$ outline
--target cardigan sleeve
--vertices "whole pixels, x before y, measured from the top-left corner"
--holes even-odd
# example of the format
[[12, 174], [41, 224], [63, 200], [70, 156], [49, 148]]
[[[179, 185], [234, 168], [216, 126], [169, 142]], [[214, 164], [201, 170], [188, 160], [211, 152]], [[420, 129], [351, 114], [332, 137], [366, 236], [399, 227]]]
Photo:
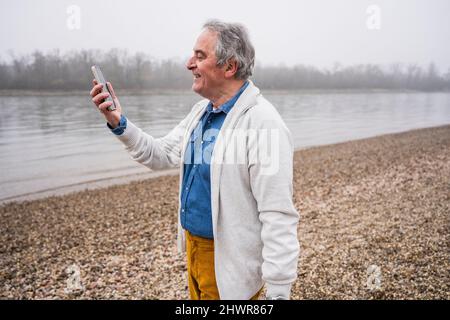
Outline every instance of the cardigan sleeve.
[[153, 170], [159, 170], [179, 167], [181, 155], [183, 140], [187, 127], [195, 114], [198, 105], [195, 105], [189, 114], [182, 120], [166, 135], [160, 138], [156, 138], [144, 132], [129, 120], [127, 122], [127, 126], [123, 133], [117, 137], [125, 146], [125, 148], [129, 153], [132, 159]]
[[268, 297], [282, 296], [287, 300], [290, 296], [291, 286], [297, 276], [297, 268], [299, 249], [297, 230], [299, 215], [293, 203], [293, 143], [291, 135], [281, 118], [275, 117], [271, 120], [266, 120], [258, 126], [257, 134], [249, 141], [249, 167], [250, 183], [253, 195], [256, 201], [260, 220], [262, 224], [261, 236], [263, 244], [262, 254], [263, 258], [262, 271], [262, 277], [266, 284]]

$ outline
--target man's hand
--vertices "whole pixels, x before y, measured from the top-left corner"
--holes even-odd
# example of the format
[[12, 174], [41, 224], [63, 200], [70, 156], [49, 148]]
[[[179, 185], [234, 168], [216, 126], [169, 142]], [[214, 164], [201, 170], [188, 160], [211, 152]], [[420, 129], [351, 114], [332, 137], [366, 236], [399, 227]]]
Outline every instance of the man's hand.
[[98, 109], [104, 116], [106, 120], [111, 126], [111, 127], [116, 128], [119, 124], [120, 119], [121, 115], [121, 107], [118, 99], [111, 84], [112, 83], [107, 82], [108, 88], [111, 93], [114, 102], [117, 110], [110, 111], [106, 109], [113, 104], [111, 101], [104, 101], [110, 95], [106, 89], [105, 92], [102, 92], [103, 86], [102, 84], [98, 84], [94, 78], [93, 83], [94, 86], [90, 92], [91, 97], [93, 102]]

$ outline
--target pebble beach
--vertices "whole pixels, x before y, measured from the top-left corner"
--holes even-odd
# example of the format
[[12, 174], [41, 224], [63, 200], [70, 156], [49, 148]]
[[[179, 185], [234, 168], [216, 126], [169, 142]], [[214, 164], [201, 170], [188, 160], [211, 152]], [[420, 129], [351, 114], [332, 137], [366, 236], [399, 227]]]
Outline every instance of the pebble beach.
[[[294, 202], [300, 214], [298, 233], [301, 251], [298, 263], [298, 278], [292, 288], [292, 299], [450, 299], [450, 125], [423, 129], [296, 151], [294, 161]], [[104, 188], [33, 200], [0, 205], [0, 299], [188, 299], [185, 256], [177, 253], [176, 244], [178, 193], [178, 176], [169, 175]]]

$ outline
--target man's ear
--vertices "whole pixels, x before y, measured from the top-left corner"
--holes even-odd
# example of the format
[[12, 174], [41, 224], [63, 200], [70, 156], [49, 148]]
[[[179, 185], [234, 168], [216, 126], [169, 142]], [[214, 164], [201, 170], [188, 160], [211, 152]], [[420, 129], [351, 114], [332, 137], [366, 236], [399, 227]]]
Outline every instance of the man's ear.
[[233, 59], [231, 59], [226, 62], [225, 77], [228, 78], [234, 77], [238, 69], [238, 62]]

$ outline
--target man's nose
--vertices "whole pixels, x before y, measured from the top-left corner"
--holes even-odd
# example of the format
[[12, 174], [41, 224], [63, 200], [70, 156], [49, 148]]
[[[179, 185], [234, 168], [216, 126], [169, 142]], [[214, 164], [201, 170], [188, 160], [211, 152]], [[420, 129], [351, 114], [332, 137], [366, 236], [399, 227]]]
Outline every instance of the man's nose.
[[188, 70], [192, 70], [195, 66], [193, 57], [189, 58], [189, 59], [186, 64], [186, 66]]

